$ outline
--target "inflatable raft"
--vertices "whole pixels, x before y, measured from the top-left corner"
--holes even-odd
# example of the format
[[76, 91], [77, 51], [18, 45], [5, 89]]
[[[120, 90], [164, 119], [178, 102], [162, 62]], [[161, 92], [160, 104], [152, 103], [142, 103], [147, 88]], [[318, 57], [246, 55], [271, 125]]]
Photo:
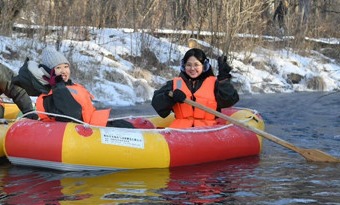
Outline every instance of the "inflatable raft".
[[[107, 127], [95, 127], [84, 124], [57, 122], [43, 122], [35, 120], [23, 119], [15, 122], [10, 126], [4, 139], [4, 151], [11, 163], [18, 165], [32, 166], [62, 170], [74, 171], [85, 170], [110, 170], [156, 168], [164, 168], [191, 165], [236, 158], [259, 155], [262, 147], [262, 138], [252, 132], [219, 119], [219, 124], [211, 127], [176, 129], [167, 128], [173, 119], [173, 115], [164, 119], [157, 116], [131, 117], [125, 118], [135, 125], [136, 129]], [[245, 121], [258, 129], [264, 129], [264, 124], [260, 115], [254, 111], [235, 108], [223, 109], [223, 113], [239, 120]]]
[[[9, 126], [8, 123], [14, 120], [18, 117], [19, 117], [21, 113], [19, 109], [15, 103], [13, 103], [5, 102], [1, 104], [4, 108], [4, 118], [2, 119], [0, 119], [0, 158], [3, 157], [5, 157], [5, 154], [3, 148], [3, 138]], [[0, 100], [2, 101], [1, 98]]]
[[16, 119], [21, 113], [19, 109], [15, 103], [2, 103], [2, 104], [4, 108], [4, 119]]

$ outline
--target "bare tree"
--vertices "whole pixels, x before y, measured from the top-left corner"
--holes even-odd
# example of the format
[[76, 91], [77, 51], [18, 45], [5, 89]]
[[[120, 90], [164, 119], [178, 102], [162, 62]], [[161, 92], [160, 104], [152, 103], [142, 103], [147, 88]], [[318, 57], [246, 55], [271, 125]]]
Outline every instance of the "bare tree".
[[236, 42], [232, 41], [238, 36], [236, 35], [244, 33], [247, 34], [258, 34], [258, 28], [265, 28], [266, 21], [262, 20], [261, 16], [264, 10], [262, 1], [256, 0], [245, 0], [241, 1], [222, 1], [215, 6], [220, 7], [221, 11], [217, 17], [219, 24], [215, 30], [223, 33], [222, 39], [222, 43], [221, 47], [224, 53], [228, 54], [231, 48], [235, 48], [241, 45]]
[[19, 16], [20, 12], [22, 9], [26, 4], [26, 0], [0, 0], [0, 33], [6, 35], [7, 35], [11, 34], [12, 28], [13, 25], [15, 21]]
[[[264, 34], [271, 35], [276, 35], [275, 28], [272, 21], [275, 9], [281, 0], [235, 0], [231, 1], [219, 0], [170, 0], [164, 1], [152, 0], [31, 0], [0, 0], [0, 33], [10, 35], [14, 22], [18, 22], [19, 16], [27, 21], [23, 22], [27, 25], [31, 37], [43, 39], [51, 32], [55, 32], [59, 36], [55, 39], [57, 48], [65, 37], [80, 40], [89, 40], [91, 27], [102, 28], [106, 27], [119, 28], [147, 29], [154, 32], [158, 29], [189, 30], [191, 34], [182, 34], [174, 33], [167, 36], [170, 40], [185, 44], [190, 37], [209, 42], [210, 44], [223, 50], [223, 53], [228, 54], [233, 50], [244, 49], [250, 50], [266, 42], [260, 36]], [[337, 27], [340, 21], [340, 0], [329, 0], [325, 1], [311, 0], [286, 0], [288, 4], [288, 12], [285, 18], [285, 35], [291, 35], [295, 37], [290, 45], [284, 43], [284, 46], [301, 47], [307, 46], [304, 40], [306, 36], [313, 37], [340, 37]], [[42, 26], [35, 30], [31, 29], [31, 25]], [[201, 35], [203, 31], [209, 31], [211, 35]]]

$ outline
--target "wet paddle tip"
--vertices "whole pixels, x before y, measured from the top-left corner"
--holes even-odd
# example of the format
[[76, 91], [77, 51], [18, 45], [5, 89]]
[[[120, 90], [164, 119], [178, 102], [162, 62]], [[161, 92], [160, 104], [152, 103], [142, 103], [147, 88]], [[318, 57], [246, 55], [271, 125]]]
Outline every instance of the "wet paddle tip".
[[314, 149], [305, 149], [299, 153], [309, 162], [317, 162], [334, 163], [340, 163], [340, 159], [330, 155], [320, 150]]

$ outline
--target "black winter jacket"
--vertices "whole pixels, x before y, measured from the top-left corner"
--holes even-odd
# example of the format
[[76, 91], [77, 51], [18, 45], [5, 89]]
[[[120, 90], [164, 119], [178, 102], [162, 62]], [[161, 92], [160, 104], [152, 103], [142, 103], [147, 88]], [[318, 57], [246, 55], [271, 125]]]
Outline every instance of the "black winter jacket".
[[[43, 98], [43, 105], [45, 109], [46, 112], [69, 116], [74, 118], [78, 120], [83, 120], [82, 117], [82, 108], [80, 104], [75, 100], [69, 90], [66, 86], [68, 85], [72, 85], [73, 83], [70, 79], [66, 82], [62, 81], [57, 83], [56, 86], [52, 87], [52, 95], [49, 95]], [[55, 120], [60, 121], [68, 122], [73, 121], [68, 118], [58, 117], [57, 116]]]
[[[239, 96], [236, 90], [230, 82], [230, 79], [226, 79], [221, 81], [216, 81], [214, 90], [217, 103], [217, 110], [219, 111], [223, 108], [229, 107], [235, 105], [239, 100]], [[170, 114], [175, 103], [171, 97], [169, 97], [168, 93], [173, 90], [173, 80], [170, 80], [162, 87], [158, 90], [155, 91], [152, 100], [152, 105], [155, 110], [161, 117], [165, 118]], [[203, 82], [208, 76], [213, 76], [214, 74], [210, 68], [207, 72], [203, 73], [196, 79], [191, 79], [185, 72], [181, 72], [179, 76], [183, 79], [186, 84], [193, 94], [200, 88]]]

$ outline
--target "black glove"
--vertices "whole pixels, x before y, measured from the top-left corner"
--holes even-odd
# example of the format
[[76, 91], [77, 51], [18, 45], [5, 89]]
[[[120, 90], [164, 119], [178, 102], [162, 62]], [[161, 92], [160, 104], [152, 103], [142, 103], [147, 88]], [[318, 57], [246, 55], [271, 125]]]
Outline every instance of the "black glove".
[[173, 100], [175, 103], [180, 102], [178, 103], [183, 103], [186, 98], [186, 94], [181, 90], [179, 89], [175, 89], [173, 92]]
[[227, 57], [225, 56], [220, 56], [220, 58], [219, 56], [217, 60], [218, 62], [218, 72], [219, 70], [218, 79], [219, 81], [231, 78], [230, 72], [232, 69], [232, 68], [227, 62]]
[[37, 114], [35, 113], [31, 113], [24, 116], [24, 118], [26, 118], [34, 120], [38, 120], [39, 118]]

